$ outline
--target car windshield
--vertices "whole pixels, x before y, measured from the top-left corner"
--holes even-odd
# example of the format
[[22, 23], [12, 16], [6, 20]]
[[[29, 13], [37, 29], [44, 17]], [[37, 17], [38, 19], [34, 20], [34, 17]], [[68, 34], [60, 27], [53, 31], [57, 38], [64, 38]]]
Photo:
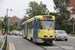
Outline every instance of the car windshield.
[[67, 33], [63, 30], [57, 30], [59, 31], [55, 30], [55, 33], [59, 33], [61, 34], [64, 33], [62, 34]]
[[61, 34], [62, 33], [67, 33], [64, 31], [59, 31], [57, 32]]

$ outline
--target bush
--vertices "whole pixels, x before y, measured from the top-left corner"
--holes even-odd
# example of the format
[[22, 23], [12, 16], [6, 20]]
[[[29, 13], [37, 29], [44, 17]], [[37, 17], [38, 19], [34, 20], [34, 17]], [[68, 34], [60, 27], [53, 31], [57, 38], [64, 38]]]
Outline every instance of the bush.
[[[67, 27], [66, 31], [68, 34], [72, 32], [73, 30], [73, 25], [67, 25]], [[56, 25], [55, 28], [57, 30], [65, 30], [65, 25]]]
[[75, 32], [71, 32], [70, 34], [75, 34]]

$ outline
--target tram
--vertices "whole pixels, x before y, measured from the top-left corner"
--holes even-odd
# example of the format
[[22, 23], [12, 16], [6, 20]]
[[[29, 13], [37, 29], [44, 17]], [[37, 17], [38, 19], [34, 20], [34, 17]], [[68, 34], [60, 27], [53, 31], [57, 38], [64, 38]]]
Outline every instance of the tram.
[[24, 38], [28, 38], [27, 39], [37, 43], [45, 43], [43, 42], [48, 43], [54, 43], [55, 42], [54, 37], [55, 32], [54, 34], [54, 32], [55, 28], [54, 30], [55, 22], [55, 16], [49, 15], [38, 15], [40, 16], [36, 16], [22, 23], [23, 27], [23, 29], [22, 34]]

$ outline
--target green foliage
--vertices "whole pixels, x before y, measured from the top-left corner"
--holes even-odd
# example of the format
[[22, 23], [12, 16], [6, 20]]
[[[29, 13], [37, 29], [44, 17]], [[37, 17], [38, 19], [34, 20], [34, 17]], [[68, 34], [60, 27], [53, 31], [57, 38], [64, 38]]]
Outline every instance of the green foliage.
[[2, 30], [2, 21], [0, 19], [0, 30]]
[[11, 31], [13, 30], [13, 25], [9, 24], [8, 26], [8, 30]]
[[5, 25], [6, 23], [6, 15], [4, 19]]
[[70, 34], [75, 34], [75, 32], [71, 32]]
[[18, 31], [21, 31], [21, 28], [17, 28]]
[[56, 17], [57, 15], [58, 17], [58, 14], [54, 12], [50, 12], [49, 15], [52, 15]]
[[17, 30], [17, 26], [13, 25], [13, 29], [16, 30]]
[[29, 18], [27, 16], [23, 16], [25, 17], [21, 20], [20, 25], [20, 29], [24, 28], [25, 27], [21, 24], [24, 22]]
[[0, 49], [1, 47], [3, 43], [4, 42], [0, 42]]
[[54, 13], [50, 12], [49, 15], [51, 15], [55, 16], [55, 25], [62, 25], [62, 22], [59, 21], [62, 21], [60, 17], [62, 16], [58, 15], [58, 13], [52, 12]]
[[40, 15], [45, 14], [46, 10], [47, 10], [46, 5], [44, 5], [41, 1], [39, 5], [37, 2], [33, 1], [32, 3], [32, 0], [29, 4], [29, 8], [27, 10], [26, 14], [30, 15], [29, 16], [29, 18], [31, 18], [37, 15]]
[[[69, 1], [70, 0], [65, 1], [67, 0], [53, 0], [55, 5], [55, 7], [54, 7], [57, 12], [59, 15], [60, 16], [56, 17], [56, 21], [58, 21], [59, 22], [60, 20], [59, 26], [60, 25], [65, 23], [65, 16], [67, 21], [70, 17], [70, 12], [66, 9], [68, 5]], [[66, 5], [65, 3], [66, 1]]]
[[[65, 30], [65, 27], [64, 29], [65, 25], [55, 25], [55, 29], [58, 30]], [[66, 31], [68, 34], [73, 31], [73, 25], [67, 25], [67, 30]]]

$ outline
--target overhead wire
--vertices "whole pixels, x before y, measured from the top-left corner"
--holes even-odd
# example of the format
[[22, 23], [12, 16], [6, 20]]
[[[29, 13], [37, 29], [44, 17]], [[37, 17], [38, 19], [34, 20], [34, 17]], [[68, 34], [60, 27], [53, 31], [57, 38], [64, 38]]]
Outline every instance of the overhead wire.
[[15, 6], [17, 6], [23, 8], [25, 7], [15, 4], [5, 1], [2, 0], [2, 2], [7, 2], [5, 3], [11, 4]]

